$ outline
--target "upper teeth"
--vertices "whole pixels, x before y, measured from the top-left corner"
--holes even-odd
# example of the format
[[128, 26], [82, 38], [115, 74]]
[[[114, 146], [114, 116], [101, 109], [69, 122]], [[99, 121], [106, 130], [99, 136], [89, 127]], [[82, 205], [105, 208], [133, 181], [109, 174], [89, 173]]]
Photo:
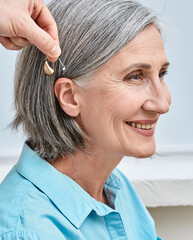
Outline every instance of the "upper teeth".
[[141, 129], [152, 129], [154, 126], [154, 124], [143, 124], [131, 122], [127, 122], [128, 124], [134, 127]]

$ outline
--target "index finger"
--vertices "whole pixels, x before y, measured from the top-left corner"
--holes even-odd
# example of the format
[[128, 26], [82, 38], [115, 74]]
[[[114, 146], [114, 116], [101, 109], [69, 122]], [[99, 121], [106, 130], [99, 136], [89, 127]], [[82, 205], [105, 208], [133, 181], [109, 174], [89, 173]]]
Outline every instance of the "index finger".
[[59, 56], [60, 56], [61, 52], [61, 50], [59, 46], [58, 40], [53, 39], [52, 36], [45, 31], [37, 25], [35, 21], [33, 21], [31, 17], [27, 17], [26, 20], [25, 24], [24, 24], [22, 29], [23, 37], [24, 37], [31, 43], [37, 46], [38, 49], [43, 52], [47, 56], [50, 61], [56, 61]]
[[59, 44], [59, 42], [58, 31], [56, 23], [53, 17], [47, 7], [44, 5], [39, 14], [36, 20], [36, 23], [45, 31], [55, 40], [58, 42], [58, 46]]

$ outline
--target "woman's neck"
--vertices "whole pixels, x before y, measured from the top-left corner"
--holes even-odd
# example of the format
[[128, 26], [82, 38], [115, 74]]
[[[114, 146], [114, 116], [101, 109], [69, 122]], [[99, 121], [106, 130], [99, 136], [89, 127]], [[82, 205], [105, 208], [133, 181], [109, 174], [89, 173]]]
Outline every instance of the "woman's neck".
[[108, 155], [97, 153], [96, 151], [88, 154], [79, 153], [66, 157], [61, 157], [55, 160], [50, 164], [54, 167], [59, 171], [66, 175], [72, 179], [78, 184], [88, 193], [94, 198], [99, 201], [106, 203], [106, 198], [103, 190], [106, 182], [114, 168], [117, 166], [121, 159], [121, 157], [117, 158]]

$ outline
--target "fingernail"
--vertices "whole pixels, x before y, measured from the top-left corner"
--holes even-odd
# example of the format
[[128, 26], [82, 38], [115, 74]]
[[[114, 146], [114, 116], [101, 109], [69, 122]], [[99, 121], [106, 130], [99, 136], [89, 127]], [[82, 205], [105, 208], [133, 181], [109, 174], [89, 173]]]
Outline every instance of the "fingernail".
[[55, 45], [48, 55], [50, 56], [48, 57], [54, 58], [59, 57], [61, 53], [61, 51], [60, 47], [59, 47], [56, 45]]
[[53, 48], [51, 51], [51, 53], [55, 52], [57, 48], [57, 46], [55, 44]]

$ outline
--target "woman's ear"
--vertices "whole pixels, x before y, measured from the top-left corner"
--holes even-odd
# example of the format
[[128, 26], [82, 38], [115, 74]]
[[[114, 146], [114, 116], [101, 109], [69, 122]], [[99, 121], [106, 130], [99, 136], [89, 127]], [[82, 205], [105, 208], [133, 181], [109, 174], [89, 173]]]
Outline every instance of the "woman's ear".
[[78, 88], [79, 88], [71, 79], [67, 78], [59, 78], [55, 83], [54, 87], [54, 91], [59, 103], [61, 107], [65, 113], [72, 117], [76, 117], [79, 115], [80, 111], [80, 106], [78, 94], [79, 94]]

